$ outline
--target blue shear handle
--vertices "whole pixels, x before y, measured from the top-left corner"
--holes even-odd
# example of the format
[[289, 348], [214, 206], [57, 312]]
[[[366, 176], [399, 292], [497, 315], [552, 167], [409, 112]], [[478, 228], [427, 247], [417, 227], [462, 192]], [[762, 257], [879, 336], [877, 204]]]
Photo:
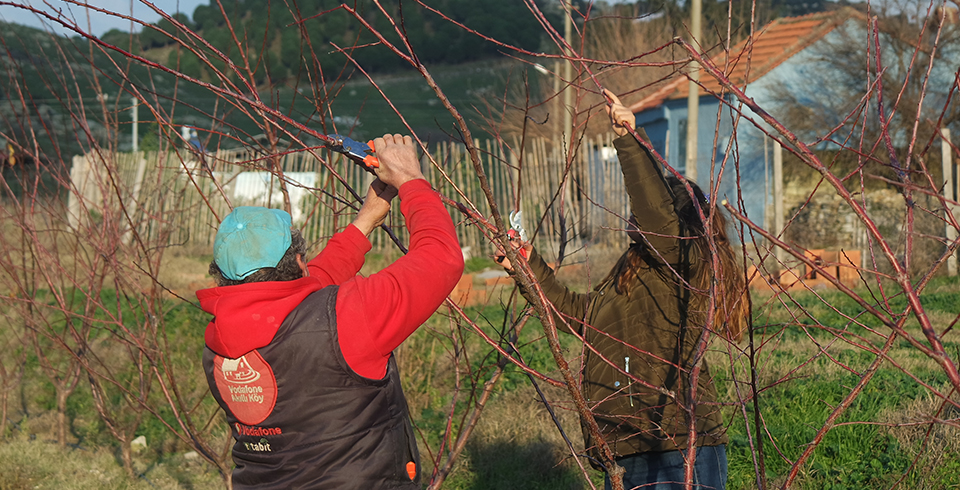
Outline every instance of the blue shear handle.
[[368, 171], [375, 167], [379, 167], [379, 162], [373, 154], [373, 149], [367, 144], [356, 141], [348, 137], [336, 134], [327, 135], [334, 140], [335, 144], [330, 146], [332, 149], [341, 153], [349, 157], [364, 166]]

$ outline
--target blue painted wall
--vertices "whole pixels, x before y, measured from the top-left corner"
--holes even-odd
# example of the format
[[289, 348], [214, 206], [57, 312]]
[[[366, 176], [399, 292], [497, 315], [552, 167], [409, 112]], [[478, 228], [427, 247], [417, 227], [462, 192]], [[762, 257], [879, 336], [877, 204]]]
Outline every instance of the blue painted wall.
[[[698, 184], [705, 190], [719, 179], [718, 197], [728, 199], [758, 225], [765, 226], [765, 211], [772, 210], [772, 187], [773, 143], [763, 132], [774, 133], [758, 115], [745, 109], [734, 134], [735, 111], [709, 94], [700, 97], [698, 144]], [[840, 107], [855, 105], [857, 100], [849, 100], [850, 94], [837, 83], [839, 75], [832, 54], [837, 46], [855, 43], [863, 47], [866, 56], [867, 35], [862, 21], [851, 19], [844, 24], [750, 84], [744, 91], [761, 107], [779, 121], [786, 108], [782, 107], [785, 93], [805, 107], [827, 109], [811, 112], [824, 115], [824, 120], [811, 121], [809, 133], [796, 135], [810, 145], [826, 136], [829, 130], [841, 124], [847, 116]], [[680, 100], [668, 100], [663, 105], [636, 114], [637, 126], [645, 128], [655, 147], [673, 167], [683, 172], [685, 164], [685, 137], [683, 133], [687, 118], [687, 102], [685, 98]], [[930, 75], [924, 109], [926, 120], [937, 120], [953, 84], [960, 46], [952, 43], [939, 52]], [[909, 58], [913, 53], [909, 48], [898, 54], [881, 39], [886, 73], [902, 81], [904, 62], [897, 57]], [[893, 135], [894, 144], [903, 147], [910, 136], [902, 132]], [[814, 149], [837, 149], [837, 145], [828, 141], [817, 144]], [[960, 133], [960, 123], [955, 123], [950, 127], [956, 134]], [[721, 176], [720, 165], [726, 156], [726, 163]], [[736, 100], [728, 95], [728, 100], [736, 106]], [[868, 110], [875, 111], [875, 100]], [[843, 140], [845, 133], [835, 137]], [[732, 137], [735, 144], [728, 145]], [[711, 173], [711, 163], [716, 165]]]
[[[735, 98], [727, 96], [734, 108], [727, 104], [722, 104], [712, 94], [700, 97], [698, 143], [698, 183], [703, 189], [718, 184], [718, 198], [730, 201], [750, 219], [760, 225], [765, 227], [766, 210], [772, 203], [772, 180], [773, 144], [759, 128], [770, 129], [757, 114], [744, 108], [743, 117], [738, 118], [735, 108], [739, 107]], [[814, 87], [809, 82], [815, 73], [820, 78], [831, 70], [817, 46], [821, 40], [782, 63], [746, 88], [746, 93], [771, 115], [777, 117], [781, 92], [787, 90], [803, 104], [814, 104], [831, 97], [828, 82]], [[662, 106], [644, 111], [636, 114], [637, 125], [646, 128], [657, 149], [666, 152], [668, 162], [680, 171], [684, 168], [685, 137], [683, 133], [687, 118], [687, 100], [667, 100]]]
[[[704, 191], [735, 203], [738, 199], [735, 159], [724, 159], [733, 130], [728, 107], [712, 96], [701, 96], [699, 114], [697, 182]], [[645, 129], [655, 148], [677, 171], [686, 175], [686, 137], [688, 112], [686, 99], [678, 100], [669, 100], [659, 107], [636, 114], [636, 125]], [[763, 177], [761, 165], [760, 175], [749, 174], [740, 178], [743, 184], [749, 183], [749, 197], [758, 202], [745, 205], [748, 215], [758, 216], [762, 224], [763, 214], [763, 195], [756, 195], [758, 178], [762, 193]], [[710, 190], [718, 181], [720, 185], [715, 193]], [[718, 112], [724, 110], [717, 125]]]

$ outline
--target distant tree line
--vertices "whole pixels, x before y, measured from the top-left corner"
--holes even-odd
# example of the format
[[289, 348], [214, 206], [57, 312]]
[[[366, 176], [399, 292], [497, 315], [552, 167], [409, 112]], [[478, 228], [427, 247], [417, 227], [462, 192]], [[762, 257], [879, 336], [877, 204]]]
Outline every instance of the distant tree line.
[[[198, 6], [190, 17], [183, 12], [171, 15], [177, 23], [196, 33], [240, 67], [244, 57], [256, 63], [252, 68], [258, 83], [280, 83], [297, 78], [305, 69], [326, 78], [334, 78], [349, 61], [332, 46], [344, 47], [355, 61], [371, 72], [390, 72], [403, 68], [403, 62], [382, 46], [375, 46], [377, 39], [340, 5], [346, 4], [354, 8], [375, 28], [398, 42], [398, 36], [371, 0], [297, 0], [286, 2], [271, 0], [232, 0]], [[496, 56], [503, 48], [455, 25], [451, 20], [498, 41], [532, 51], [539, 51], [544, 30], [521, 0], [431, 0], [425, 3], [447, 15], [446, 19], [411, 0], [383, 0], [379, 3], [396, 19], [402, 19], [402, 28], [422, 63], [457, 64]], [[209, 80], [215, 78], [213, 70], [187, 49], [177, 48], [179, 37], [202, 53], [208, 52], [170, 20], [162, 19], [157, 23], [144, 26], [134, 38], [134, 47], [143, 52], [166, 52], [164, 63], [190, 76]], [[573, 8], [582, 12], [591, 11], [591, 16], [609, 15], [642, 19], [654, 16], [668, 22], [676, 36], [686, 37], [690, 2], [683, 0], [646, 0], [616, 3], [572, 0]], [[752, 14], [758, 27], [776, 17], [801, 15], [841, 5], [825, 0], [758, 0], [752, 9], [749, 1], [733, 5], [731, 15], [734, 38], [747, 35]], [[727, 31], [728, 6], [725, 2], [704, 2], [704, 34]], [[555, 28], [562, 32], [562, 6], [560, 0], [535, 0]], [[113, 29], [102, 37], [104, 41], [123, 46], [129, 43], [131, 34]], [[208, 56], [215, 68], [226, 74], [225, 61]]]
[[[319, 70], [328, 78], [335, 76], [348, 61], [331, 43], [349, 50], [349, 54], [368, 71], [387, 72], [402, 68], [400, 59], [381, 46], [372, 46], [378, 40], [344, 9], [338, 8], [344, 3], [356, 8], [363, 18], [381, 32], [398, 38], [388, 21], [370, 0], [343, 2], [339, 0], [299, 0], [288, 2], [269, 0], [236, 0], [222, 3], [223, 9], [216, 3], [198, 6], [190, 17], [183, 13], [172, 15], [176, 22], [193, 31], [239, 66], [244, 56], [253, 62], [258, 82], [279, 82], [295, 76], [304, 69]], [[450, 21], [410, 0], [386, 0], [379, 2], [397, 19], [402, 19], [402, 26], [421, 62], [457, 64], [493, 56], [503, 49], [450, 22], [456, 21], [490, 38], [529, 50], [538, 50], [543, 29], [521, 0], [435, 0], [428, 4], [449, 16]], [[178, 48], [177, 37], [194, 47], [200, 45], [167, 18], [155, 23], [144, 27], [134, 40], [142, 52], [170, 50], [164, 62], [190, 76], [209, 79], [213, 77], [212, 70], [188, 49]], [[130, 34], [113, 29], [102, 37], [104, 41], [124, 47], [130, 42]], [[543, 7], [552, 13], [552, 22], [560, 23], [557, 5]], [[210, 57], [217, 69], [223, 69], [226, 62]], [[537, 0], [538, 4], [557, 4], [546, 0]], [[197, 47], [202, 54], [208, 51]]]

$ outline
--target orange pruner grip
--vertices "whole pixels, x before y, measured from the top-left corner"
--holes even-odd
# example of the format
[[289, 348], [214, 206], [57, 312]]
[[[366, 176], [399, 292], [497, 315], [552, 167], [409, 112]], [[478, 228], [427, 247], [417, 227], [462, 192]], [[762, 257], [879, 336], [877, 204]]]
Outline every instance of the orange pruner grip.
[[348, 137], [336, 134], [327, 135], [332, 140], [327, 144], [331, 149], [347, 156], [362, 166], [366, 170], [373, 173], [373, 169], [379, 167], [379, 162], [376, 156], [373, 155], [373, 146], [372, 141], [365, 143], [358, 142]]
[[374, 168], [379, 168], [379, 162], [377, 157], [372, 154], [375, 150], [373, 140], [369, 140], [367, 144], [370, 154], [364, 157], [362, 161], [367, 167]]
[[[512, 228], [507, 230], [507, 235], [512, 239], [520, 239], [520, 232]], [[517, 249], [517, 253], [525, 259], [529, 259], [526, 248], [521, 247]]]

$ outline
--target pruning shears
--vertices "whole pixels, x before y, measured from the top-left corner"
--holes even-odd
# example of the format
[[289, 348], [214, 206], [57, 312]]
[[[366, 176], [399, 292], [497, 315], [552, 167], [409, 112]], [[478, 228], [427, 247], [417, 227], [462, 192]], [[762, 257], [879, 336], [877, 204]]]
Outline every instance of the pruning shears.
[[374, 173], [374, 169], [379, 167], [379, 162], [376, 156], [373, 155], [374, 151], [372, 141], [365, 143], [359, 142], [348, 137], [337, 134], [330, 134], [325, 144], [332, 150], [342, 154], [353, 160], [363, 168], [369, 172]]
[[[508, 236], [512, 238], [518, 238], [525, 243], [527, 242], [527, 235], [522, 225], [522, 211], [514, 211], [509, 214], [509, 219], [511, 227], [507, 232]], [[525, 258], [528, 258], [526, 249], [521, 247], [517, 250], [518, 254]]]

